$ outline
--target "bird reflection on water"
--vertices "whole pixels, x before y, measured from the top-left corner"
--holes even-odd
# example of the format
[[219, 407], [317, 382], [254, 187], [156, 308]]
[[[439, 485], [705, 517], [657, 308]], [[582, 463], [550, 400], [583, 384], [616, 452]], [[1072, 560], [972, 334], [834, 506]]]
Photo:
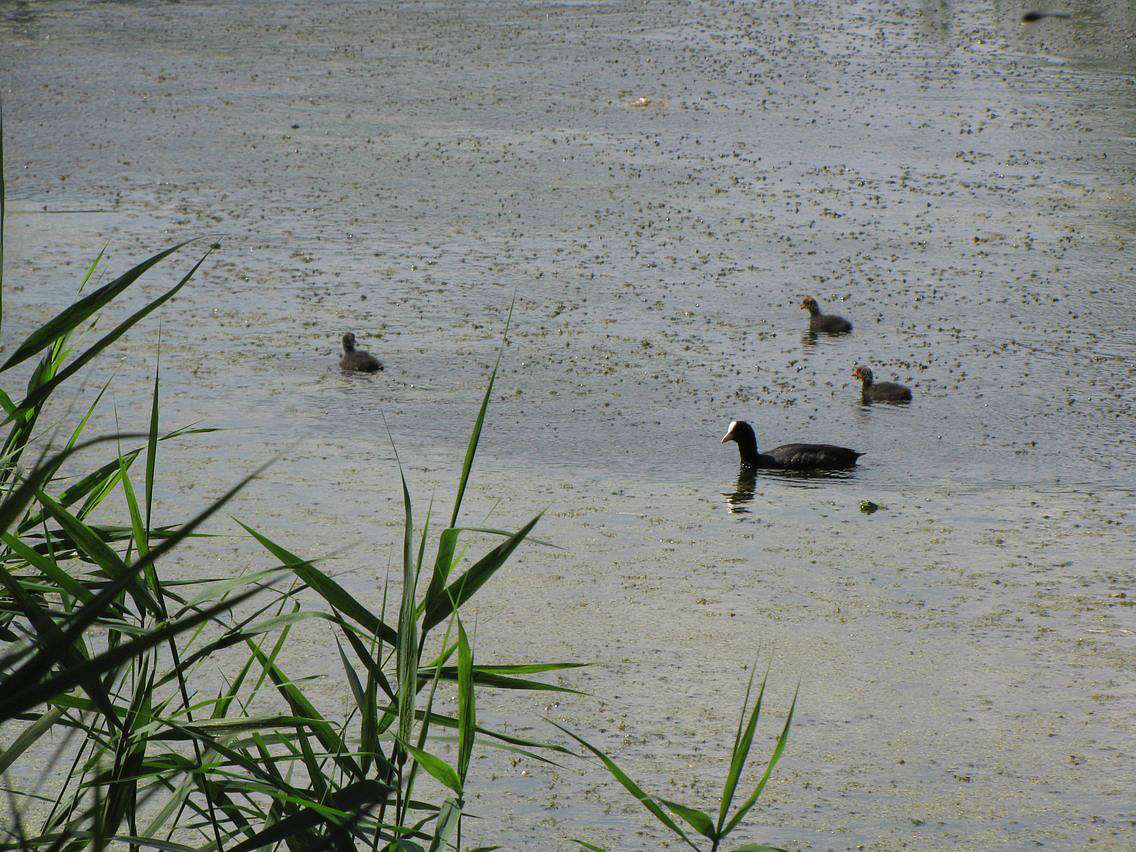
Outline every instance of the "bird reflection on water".
[[748, 514], [752, 510], [747, 506], [754, 499], [756, 480], [756, 475], [752, 469], [744, 467], [739, 471], [734, 492], [724, 492], [728, 510], [732, 514]]
[[819, 488], [835, 481], [846, 481], [855, 479], [855, 472], [850, 470], [798, 471], [772, 470], [758, 470], [745, 466], [741, 466], [733, 490], [722, 492], [728, 513], [735, 515], [751, 514], [753, 510], [750, 505], [754, 499], [759, 476], [763, 481], [777, 483], [796, 488]]

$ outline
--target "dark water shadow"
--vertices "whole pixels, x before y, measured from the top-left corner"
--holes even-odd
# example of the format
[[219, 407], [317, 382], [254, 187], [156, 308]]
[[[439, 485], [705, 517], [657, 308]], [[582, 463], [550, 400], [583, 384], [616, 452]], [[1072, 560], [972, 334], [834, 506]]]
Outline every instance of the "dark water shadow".
[[846, 341], [851, 338], [853, 332], [820, 332], [809, 329], [805, 331], [801, 334], [801, 342], [804, 347], [809, 348], [821, 345], [832, 345], [841, 342]]
[[750, 505], [753, 501], [759, 481], [781, 483], [794, 488], [819, 489], [836, 482], [849, 481], [855, 478], [856, 469], [801, 471], [794, 471], [770, 469], [756, 469], [741, 467], [734, 485], [734, 490], [722, 492], [728, 512], [735, 515], [752, 514]]
[[728, 511], [732, 514], [748, 514], [752, 511], [748, 506], [754, 499], [756, 484], [756, 475], [753, 470], [746, 468], [741, 468], [733, 492], [723, 492], [726, 502]]
[[869, 410], [874, 407], [880, 407], [884, 409], [903, 409], [910, 408], [914, 399], [902, 400], [866, 400], [862, 398], [856, 404], [860, 409]]

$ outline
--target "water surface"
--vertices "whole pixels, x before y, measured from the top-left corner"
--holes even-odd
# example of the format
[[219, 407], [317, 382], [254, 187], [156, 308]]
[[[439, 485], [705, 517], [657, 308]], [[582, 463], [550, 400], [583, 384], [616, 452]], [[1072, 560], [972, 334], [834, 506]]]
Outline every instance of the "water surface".
[[[343, 582], [373, 604], [399, 535], [398, 480], [379, 412], [386, 415], [419, 501], [449, 501], [468, 430], [514, 296], [517, 301], [469, 514], [514, 526], [548, 506], [541, 533], [566, 550], [528, 550], [476, 609], [479, 660], [585, 659], [596, 665], [566, 680], [593, 695], [559, 702], [485, 699], [485, 718], [549, 736], [542, 714], [565, 722], [611, 752], [654, 793], [710, 807], [749, 664], [759, 648], [773, 660], [769, 712], [779, 718], [800, 678], [802, 698], [788, 753], [747, 837], [792, 848], [1021, 848], [1035, 843], [1129, 848], [1136, 840], [1132, 801], [1136, 656], [1135, 502], [1136, 210], [1136, 17], [1126, 2], [1068, 3], [1074, 18], [1022, 26], [1017, 4], [753, 3], [1, 3], [0, 26], [10, 198], [4, 347], [70, 298], [85, 264], [109, 238], [109, 270], [185, 235], [220, 235], [225, 247], [164, 316], [163, 371], [169, 424], [202, 419], [233, 431], [171, 451], [163, 512], [181, 518], [268, 455], [285, 455], [235, 511], [308, 555], [343, 551]], [[479, 843], [566, 848], [574, 835], [617, 848], [657, 848], [664, 840], [595, 767], [523, 768], [493, 753], [475, 761]], [[797, 440], [840, 443], [868, 453], [847, 478], [738, 480], [736, 450], [717, 441], [733, 418], [752, 421], [764, 447]], [[120, 347], [116, 401], [124, 418], [144, 415], [157, 330], [152, 323]], [[912, 406], [863, 408], [851, 371], [858, 363], [915, 389]], [[339, 375], [335, 348], [347, 329], [388, 365], [377, 379]], [[854, 321], [851, 336], [808, 339], [802, 295]], [[292, 675], [324, 672], [319, 632], [293, 648]], [[258, 557], [236, 537], [207, 554], [218, 574]], [[326, 713], [346, 706], [350, 694], [329, 677]], [[140, 288], [155, 294], [175, 270]]]

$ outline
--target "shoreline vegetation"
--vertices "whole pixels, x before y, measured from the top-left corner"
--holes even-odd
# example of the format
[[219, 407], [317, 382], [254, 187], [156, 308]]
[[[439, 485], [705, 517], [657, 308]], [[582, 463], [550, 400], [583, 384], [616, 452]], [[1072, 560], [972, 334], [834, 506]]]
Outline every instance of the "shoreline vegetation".
[[[158, 525], [152, 514], [164, 443], [191, 437], [204, 439], [215, 430], [192, 425], [169, 430], [161, 421], [161, 370], [156, 357], [147, 428], [90, 437], [88, 425], [113, 380], [47, 427], [41, 420], [60, 387], [182, 290], [218, 246], [207, 248], [176, 283], [87, 346], [96, 318], [149, 270], [199, 242], [192, 239], [161, 251], [97, 288], [86, 291], [102, 261], [102, 253], [89, 265], [75, 301], [17, 345], [4, 338], [4, 444], [0, 456], [0, 724], [5, 732], [0, 763], [9, 797], [2, 848], [261, 849], [461, 850], [474, 747], [506, 749], [520, 758], [549, 766], [572, 757], [593, 757], [667, 829], [691, 847], [718, 850], [754, 806], [784, 750], [794, 709], [790, 710], [759, 782], [731, 814], [760, 717], [764, 678], [751, 707], [752, 668], [716, 818], [696, 808], [649, 795], [607, 755], [573, 731], [551, 722], [579, 748], [516, 736], [478, 724], [477, 696], [482, 689], [577, 692], [540, 677], [580, 667], [581, 662], [480, 662], [460, 611], [525, 544], [546, 545], [530, 536], [541, 515], [514, 531], [462, 526], [460, 515], [498, 369], [494, 367], [472, 429], [451, 513], [441, 526], [431, 505], [417, 527], [409, 487], [402, 476], [403, 534], [398, 582], [384, 581], [381, 610], [372, 612], [318, 565], [242, 521], [235, 522], [275, 560], [269, 569], [245, 568], [229, 577], [172, 582], [162, 574], [172, 551], [205, 531], [207, 523], [262, 471], [254, 471], [187, 521]], [[326, 716], [287, 669], [288, 638], [295, 625], [316, 620], [328, 630], [354, 705], [344, 717]], [[457, 688], [457, 713], [447, 716], [434, 705], [442, 681]], [[0, 124], [0, 307], [3, 293], [3, 132]], [[127, 508], [119, 524], [95, 520], [112, 497]], [[454, 761], [439, 757], [436, 743], [457, 744]], [[10, 377], [34, 363], [22, 393]], [[107, 457], [93, 469], [74, 470], [98, 451]]]

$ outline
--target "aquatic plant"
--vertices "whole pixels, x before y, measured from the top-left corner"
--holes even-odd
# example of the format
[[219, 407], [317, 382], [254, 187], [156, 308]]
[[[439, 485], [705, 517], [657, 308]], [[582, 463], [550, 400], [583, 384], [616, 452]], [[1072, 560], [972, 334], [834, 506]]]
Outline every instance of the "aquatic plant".
[[[436, 538], [428, 583], [423, 575], [432, 516], [416, 531], [409, 488], [402, 478], [404, 527], [400, 552], [401, 582], [382, 585], [384, 609], [377, 615], [325, 571], [249, 525], [240, 524], [275, 560], [269, 569], [235, 569], [225, 579], [169, 579], [169, 554], [191, 537], [259, 473], [253, 472], [186, 522], [158, 526], [152, 521], [160, 444], [212, 430], [190, 427], [161, 431], [160, 372], [155, 368], [147, 430], [87, 438], [88, 423], [110, 384], [104, 385], [66, 433], [36, 427], [60, 387], [187, 284], [214, 249], [208, 249], [176, 283], [75, 356], [73, 338], [148, 271], [194, 240], [163, 250], [80, 298], [25, 338], [0, 365], [0, 377], [38, 357], [22, 395], [0, 391], [8, 434], [0, 454], [0, 720], [5, 736], [0, 758], [12, 804], [2, 848], [78, 849], [116, 844], [139, 848], [248, 850], [283, 843], [292, 849], [439, 849], [460, 841], [471, 757], [478, 739], [545, 761], [540, 752], [566, 749], [493, 731], [476, 723], [477, 690], [562, 690], [526, 676], [574, 667], [572, 663], [479, 665], [459, 612], [528, 538], [540, 515], [513, 532], [459, 526], [459, 517], [497, 371], [492, 373], [468, 444], [451, 516]], [[283, 653], [294, 625], [316, 619], [330, 627], [354, 705], [345, 718], [330, 719], [285, 667]], [[433, 703], [440, 681], [456, 682], [459, 704], [453, 717], [436, 711]], [[96, 522], [93, 512], [120, 494], [128, 520], [119, 525]], [[430, 750], [438, 733], [457, 738], [457, 763], [450, 764]], [[486, 535], [500, 541], [464, 569], [470, 542]], [[76, 464], [109, 447], [109, 457], [88, 471], [74, 472]], [[422, 773], [434, 777], [442, 794], [420, 797]], [[398, 600], [397, 624], [384, 621], [388, 592]], [[218, 658], [225, 664], [220, 685], [205, 691]], [[86, 286], [103, 260], [100, 252], [82, 282]], [[319, 596], [317, 606], [298, 602], [303, 591]], [[140, 491], [136, 467], [145, 459]]]
[[[89, 264], [76, 301], [31, 333], [0, 364], [0, 383], [35, 359], [22, 394], [0, 389], [7, 435], [0, 450], [0, 769], [11, 807], [0, 848], [71, 850], [115, 844], [132, 848], [249, 850], [282, 844], [293, 850], [380, 848], [392, 850], [460, 849], [473, 747], [487, 743], [542, 762], [568, 748], [503, 733], [477, 724], [477, 695], [481, 689], [573, 691], [529, 676], [577, 667], [569, 662], [484, 665], [477, 662], [460, 611], [526, 541], [541, 515], [514, 531], [461, 526], [459, 518], [498, 371], [494, 366], [469, 438], [449, 520], [432, 539], [432, 510], [416, 530], [409, 488], [399, 462], [404, 517], [397, 583], [383, 582], [378, 614], [317, 565], [247, 524], [238, 524], [274, 560], [269, 568], [233, 568], [225, 578], [203, 578], [183, 567], [176, 580], [167, 575], [170, 557], [261, 472], [255, 470], [187, 521], [157, 526], [153, 516], [160, 446], [171, 441], [214, 431], [200, 426], [161, 429], [160, 370], [155, 366], [146, 429], [88, 437], [91, 419], [111, 384], [107, 382], [64, 430], [71, 407], [47, 429], [39, 424], [61, 386], [184, 288], [217, 247], [207, 248], [175, 285], [130, 314], [75, 356], [96, 318], [147, 272], [198, 241], [191, 240], [167, 248], [83, 295], [104, 260], [102, 252]], [[726, 819], [755, 733], [762, 694], [747, 723], [739, 726], [718, 820], [679, 803], [650, 798], [608, 757], [565, 728], [669, 829], [694, 845], [666, 809], [718, 846], [752, 808], [784, 748], [788, 721], [758, 788]], [[331, 633], [354, 706], [332, 718], [284, 667], [289, 636], [302, 622], [321, 622]], [[457, 684], [457, 712], [450, 717], [434, 708], [440, 682]], [[3, 292], [3, 134], [0, 122], [0, 297]], [[484, 535], [499, 541], [478, 559], [467, 559], [471, 543]], [[117, 495], [126, 513], [120, 525], [99, 521]], [[447, 763], [432, 747], [438, 739], [456, 740], [456, 761]], [[109, 456], [88, 469], [74, 469], [109, 447]], [[397, 623], [386, 622], [388, 597], [397, 599]], [[438, 782], [424, 796], [422, 774]]]
[[[651, 796], [605, 753], [565, 727], [552, 723], [598, 758], [611, 775], [666, 828], [678, 836], [693, 849], [701, 848], [671, 815], [686, 823], [701, 837], [709, 841], [709, 849], [715, 852], [738, 827], [757, 801], [784, 751], [797, 700], [796, 694], [763, 774], [750, 794], [731, 816], [730, 812], [754, 738], [759, 721], [767, 677], [763, 677], [755, 703], [747, 718], [755, 669], [751, 669], [733, 746], [731, 750], [729, 768], [720, 797], [717, 819], [713, 818], [705, 811], [680, 803]], [[776, 847], [747, 843], [733, 848], [733, 852], [781, 852]], [[602, 848], [577, 838], [576, 844], [587, 849], [603, 852]]]

